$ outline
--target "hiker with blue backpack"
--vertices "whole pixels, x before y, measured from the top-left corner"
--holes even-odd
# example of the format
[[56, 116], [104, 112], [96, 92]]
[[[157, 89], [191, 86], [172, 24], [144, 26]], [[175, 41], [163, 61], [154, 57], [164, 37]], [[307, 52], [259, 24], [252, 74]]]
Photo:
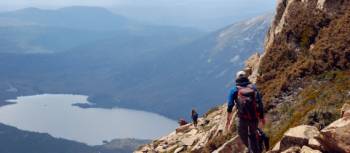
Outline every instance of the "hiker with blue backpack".
[[228, 104], [227, 113], [228, 111], [227, 120], [227, 127], [230, 126], [231, 121], [232, 117], [232, 110], [235, 105], [237, 109], [238, 118], [237, 123], [237, 130], [238, 134], [242, 141], [248, 148], [250, 153], [261, 153], [262, 149], [259, 138], [265, 138], [260, 136], [262, 131], [258, 128], [259, 120], [263, 125], [265, 124], [263, 104], [260, 94], [257, 89], [255, 85], [250, 82], [247, 75], [244, 71], [239, 71], [236, 76], [236, 85], [231, 90], [228, 97]]
[[195, 109], [192, 109], [191, 113], [191, 117], [193, 122], [194, 127], [197, 127], [198, 121], [198, 114]]

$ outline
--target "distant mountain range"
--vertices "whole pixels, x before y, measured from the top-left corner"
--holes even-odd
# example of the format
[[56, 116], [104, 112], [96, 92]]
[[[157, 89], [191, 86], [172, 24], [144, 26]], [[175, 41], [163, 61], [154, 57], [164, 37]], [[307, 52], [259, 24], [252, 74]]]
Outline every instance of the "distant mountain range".
[[[6, 25], [10, 24], [12, 20], [12, 24], [17, 26], [26, 25], [32, 25], [56, 27], [60, 27], [73, 29], [86, 30], [112, 30], [120, 28], [126, 28], [130, 25], [130, 21], [122, 16], [117, 15], [112, 13], [104, 8], [94, 7], [85, 7], [76, 6], [72, 7], [68, 7], [55, 10], [46, 10], [35, 8], [27, 8], [15, 11], [2, 13], [0, 15], [0, 19], [3, 20], [7, 19]], [[4, 24], [6, 22], [0, 22]]]
[[[7, 42], [11, 41], [15, 43], [7, 43], [7, 49], [0, 49], [2, 66], [0, 72], [4, 74], [0, 78], [4, 81], [0, 84], [1, 90], [5, 91], [10, 86], [16, 88], [18, 92], [2, 92], [1, 98], [6, 99], [20, 95], [25, 95], [43, 93], [72, 93], [89, 95], [91, 102], [96, 103], [95, 107], [111, 108], [116, 106], [149, 111], [159, 113], [175, 119], [181, 116], [187, 117], [188, 111], [193, 107], [203, 111], [225, 100], [225, 95], [233, 78], [233, 73], [243, 67], [243, 61], [253, 53], [261, 51], [265, 34], [270, 24], [272, 15], [268, 14], [234, 24], [210, 34], [205, 35], [197, 30], [189, 28], [151, 26], [137, 25], [137, 29], [116, 28], [110, 31], [109, 27], [118, 21], [122, 22], [126, 25], [127, 20], [119, 16], [114, 16], [105, 10], [97, 8], [88, 8], [74, 7], [52, 11], [40, 10], [32, 8], [13, 12], [0, 14], [0, 16], [12, 17], [19, 20], [26, 19], [25, 22], [39, 23], [46, 26], [30, 26], [31, 30], [22, 30], [28, 26], [3, 26], [0, 30], [8, 35], [1, 35]], [[84, 14], [96, 14], [83, 21], [100, 22], [108, 28], [94, 29], [89, 25], [78, 25], [69, 21]], [[52, 50], [43, 55], [41, 51], [30, 50], [34, 47], [26, 46], [36, 46], [42, 50]], [[62, 15], [71, 16], [60, 24], [56, 24]], [[41, 20], [37, 20], [41, 15], [46, 16]], [[15, 50], [21, 46], [23, 50]], [[114, 22], [104, 22], [109, 19]], [[101, 17], [108, 18], [94, 20]], [[90, 22], [82, 22], [82, 24], [87, 24]]]
[[67, 51], [79, 46], [83, 46], [94, 42], [112, 38], [117, 41], [120, 40], [130, 39], [136, 36], [142, 36], [149, 37], [153, 35], [161, 34], [165, 36], [171, 36], [167, 39], [178, 37], [182, 39], [186, 38], [184, 41], [193, 39], [203, 35], [203, 32], [190, 28], [184, 28], [165, 26], [156, 26], [146, 25], [129, 20], [121, 16], [114, 14], [103, 8], [93, 7], [69, 7], [56, 10], [45, 10], [34, 8], [28, 8], [11, 12], [0, 13], [0, 53], [53, 53]]
[[[156, 60], [152, 60], [143, 65], [142, 69], [152, 73], [141, 75], [149, 78], [142, 83], [131, 86], [121, 92], [117, 92], [109, 101], [116, 101], [121, 98], [119, 106], [141, 109], [145, 109], [148, 111], [155, 111], [173, 118], [182, 117], [186, 117], [191, 108], [195, 107], [201, 112], [218, 104], [226, 100], [226, 95], [233, 81], [235, 72], [244, 66], [244, 60], [254, 53], [262, 51], [263, 41], [267, 30], [271, 22], [272, 15], [265, 15], [249, 20], [237, 23], [207, 35], [191, 43], [176, 47], [168, 53], [161, 54]], [[130, 102], [134, 102], [134, 106], [130, 107]], [[92, 101], [99, 102], [98, 98]], [[106, 94], [100, 97], [106, 98]], [[143, 93], [141, 94], [133, 94], [135, 93]]]

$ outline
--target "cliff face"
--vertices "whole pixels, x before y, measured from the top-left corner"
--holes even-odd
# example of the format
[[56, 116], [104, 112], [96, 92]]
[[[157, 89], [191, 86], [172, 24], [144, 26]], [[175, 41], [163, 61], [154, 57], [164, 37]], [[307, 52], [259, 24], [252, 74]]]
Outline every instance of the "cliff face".
[[257, 85], [263, 95], [264, 100], [269, 121], [265, 129], [271, 136], [272, 143], [276, 143], [289, 128], [302, 124], [314, 125], [321, 129], [339, 117], [338, 112], [343, 103], [349, 102], [350, 80], [350, 37], [350, 1], [346, 0], [281, 0], [278, 4], [275, 18], [267, 36], [264, 53], [261, 57], [256, 71]]
[[[277, 144], [271, 152], [349, 152], [350, 144], [349, 128], [350, 124], [349, 119], [348, 109], [342, 113], [344, 117], [338, 120], [341, 116], [340, 109], [346, 103], [350, 103], [350, 1], [346, 0], [279, 0], [274, 21], [267, 35], [264, 52], [261, 56], [257, 54], [252, 56], [246, 63], [246, 67], [250, 69], [252, 73], [250, 79], [256, 83], [263, 96], [267, 120], [267, 124], [264, 129], [270, 137], [270, 144]], [[232, 129], [228, 130], [217, 128], [213, 131], [222, 131], [202, 136], [207, 141], [193, 140], [194, 144], [203, 142], [199, 150], [193, 150], [194, 145], [182, 145], [186, 148], [164, 151], [168, 152], [217, 152], [224, 153], [233, 152], [237, 153], [245, 151], [234, 131], [234, 125]], [[204, 118], [217, 127], [221, 127], [225, 124], [225, 106], [221, 106], [220, 109], [213, 111], [215, 117]], [[181, 142], [188, 138], [171, 134], [172, 139]], [[211, 133], [213, 129], [202, 126], [201, 133]], [[151, 149], [158, 140], [142, 149], [163, 152], [158, 150]], [[162, 144], [167, 144], [167, 139], [163, 139]], [[215, 119], [220, 119], [220, 122], [215, 122]]]
[[278, 5], [276, 16], [267, 38], [265, 47], [265, 51], [261, 59], [259, 67], [259, 72], [260, 76], [258, 80], [258, 84], [263, 92], [265, 101], [270, 101], [274, 96], [278, 96], [282, 92], [290, 91], [293, 84], [298, 78], [303, 78], [312, 75], [316, 75], [331, 70], [347, 70], [350, 66], [350, 48], [349, 44], [350, 40], [349, 36], [350, 32], [350, 14], [349, 1], [343, 0], [281, 0]]

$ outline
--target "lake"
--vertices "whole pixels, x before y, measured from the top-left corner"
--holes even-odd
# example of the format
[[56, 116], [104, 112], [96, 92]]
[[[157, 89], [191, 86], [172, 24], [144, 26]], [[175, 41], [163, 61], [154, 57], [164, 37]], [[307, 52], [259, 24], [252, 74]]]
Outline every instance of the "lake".
[[152, 113], [127, 109], [116, 108], [112, 109], [91, 108], [85, 109], [71, 105], [77, 103], [89, 103], [87, 100], [88, 96], [78, 95], [54, 94], [44, 94], [40, 95], [19, 97], [15, 100], [8, 100], [12, 102], [16, 102], [16, 104], [0, 107], [0, 122], [16, 127], [23, 130], [47, 133], [55, 137], [68, 139], [86, 143], [90, 145], [95, 145], [102, 144], [102, 140], [110, 140], [118, 138], [155, 139], [172, 131], [177, 127], [177, 123], [175, 121], [159, 115]]

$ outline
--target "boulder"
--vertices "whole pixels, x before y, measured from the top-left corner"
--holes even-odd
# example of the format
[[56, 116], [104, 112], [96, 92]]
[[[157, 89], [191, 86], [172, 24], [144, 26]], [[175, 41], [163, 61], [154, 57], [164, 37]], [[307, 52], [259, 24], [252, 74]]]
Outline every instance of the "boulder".
[[313, 149], [319, 150], [323, 150], [323, 148], [318, 140], [314, 138], [310, 138], [312, 139], [309, 139], [308, 144], [308, 146], [312, 148]]
[[259, 61], [260, 57], [260, 54], [258, 53], [256, 53], [252, 55], [245, 61], [245, 67], [248, 68], [254, 69], [257, 65]]
[[317, 128], [313, 126], [306, 125], [302, 125], [290, 129], [286, 132], [280, 142], [279, 150], [281, 151], [289, 148], [294, 146], [298, 146], [301, 147], [308, 144], [309, 140], [310, 139], [315, 137], [319, 135], [320, 134]]
[[155, 151], [158, 152], [169, 152], [174, 150], [179, 146], [175, 144], [171, 145], [164, 143], [166, 144], [161, 144], [155, 148]]
[[173, 152], [175, 153], [179, 153], [185, 150], [185, 148], [186, 147], [182, 146], [178, 148]]
[[208, 137], [209, 133], [202, 133], [198, 135], [199, 140], [198, 141], [194, 146], [193, 148], [192, 146], [191, 152], [201, 152], [201, 151], [205, 145], [208, 141]]
[[299, 153], [301, 149], [299, 146], [294, 146], [292, 147], [291, 147], [281, 152], [282, 153]]
[[323, 153], [321, 151], [317, 150], [315, 150], [307, 146], [303, 146], [300, 151], [300, 153]]
[[344, 104], [341, 109], [341, 117], [350, 117], [350, 104]]
[[192, 136], [197, 134], [198, 132], [198, 130], [196, 129], [192, 129], [191, 131], [187, 133], [187, 134]]
[[249, 80], [251, 80], [251, 82], [256, 83], [256, 82], [258, 75], [258, 69], [260, 58], [260, 57], [259, 53], [256, 53], [254, 54], [250, 57], [248, 58], [250, 59], [246, 60], [245, 64], [246, 68], [245, 70], [249, 76]]
[[184, 145], [188, 146], [192, 146], [193, 144], [197, 139], [197, 137], [196, 136], [192, 136], [190, 137], [189, 137], [181, 139], [181, 141]]
[[321, 10], [323, 10], [326, 0], [318, 0], [317, 4], [317, 8]]
[[134, 151], [134, 153], [155, 153], [157, 152], [153, 150], [148, 148], [144, 148], [144, 149], [138, 151]]
[[279, 152], [281, 150], [280, 147], [280, 142], [278, 142], [272, 149], [272, 150], [268, 152], [272, 153]]
[[317, 138], [327, 151], [332, 152], [349, 153], [350, 151], [350, 117], [344, 117], [340, 119], [339, 119], [331, 124], [325, 128], [321, 130], [321, 136]]
[[176, 133], [185, 133], [189, 131], [190, 130], [191, 130], [190, 126], [191, 128], [191, 124], [187, 124], [182, 126], [181, 126], [176, 129]]
[[342, 116], [343, 117], [349, 117], [350, 119], [350, 110], [348, 110], [344, 112]]
[[170, 152], [174, 150], [179, 146], [176, 145], [172, 145], [174, 146], [170, 146], [164, 151], [166, 152]]
[[224, 144], [219, 148], [212, 153], [228, 153], [232, 152], [239, 153], [245, 153], [247, 150], [245, 146], [242, 142], [240, 138], [238, 137], [240, 136], [235, 136], [235, 137], [231, 139]]

